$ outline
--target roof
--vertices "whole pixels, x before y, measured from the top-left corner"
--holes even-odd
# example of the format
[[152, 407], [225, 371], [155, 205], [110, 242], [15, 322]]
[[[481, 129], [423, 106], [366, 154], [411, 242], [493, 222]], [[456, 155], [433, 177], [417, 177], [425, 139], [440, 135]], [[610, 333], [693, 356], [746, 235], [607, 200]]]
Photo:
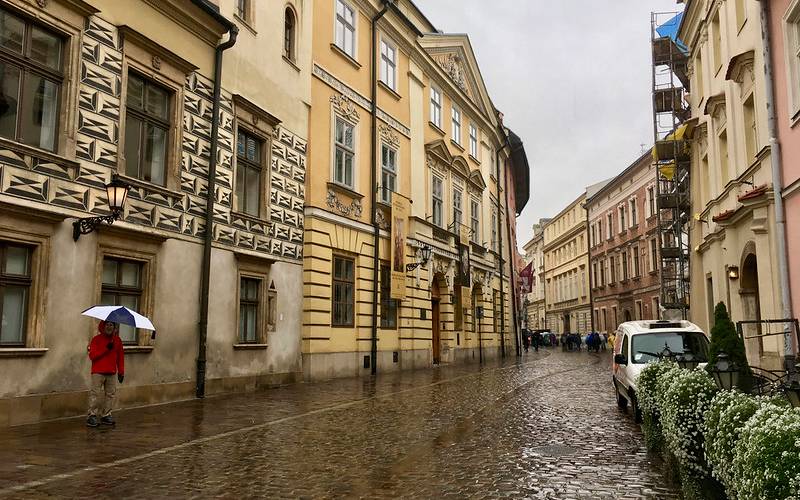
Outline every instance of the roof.
[[508, 128], [509, 145], [511, 149], [511, 166], [514, 180], [515, 206], [516, 214], [520, 214], [529, 201], [530, 191], [530, 168], [525, 150], [524, 145], [520, 137]]

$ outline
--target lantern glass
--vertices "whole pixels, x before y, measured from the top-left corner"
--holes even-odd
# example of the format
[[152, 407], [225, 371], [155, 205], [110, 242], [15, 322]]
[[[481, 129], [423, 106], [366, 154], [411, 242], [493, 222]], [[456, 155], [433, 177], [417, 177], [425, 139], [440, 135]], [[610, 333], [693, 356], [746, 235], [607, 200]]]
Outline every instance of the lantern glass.
[[717, 360], [711, 371], [716, 383], [720, 389], [730, 390], [738, 385], [739, 373], [738, 367], [734, 363], [730, 361], [727, 354], [722, 352], [718, 354]]
[[425, 264], [426, 263], [430, 260], [431, 254], [431, 247], [427, 245], [426, 245], [422, 247], [421, 252], [422, 260]]
[[109, 207], [113, 213], [120, 213], [124, 207], [129, 189], [127, 184], [115, 177], [106, 187], [108, 202]]

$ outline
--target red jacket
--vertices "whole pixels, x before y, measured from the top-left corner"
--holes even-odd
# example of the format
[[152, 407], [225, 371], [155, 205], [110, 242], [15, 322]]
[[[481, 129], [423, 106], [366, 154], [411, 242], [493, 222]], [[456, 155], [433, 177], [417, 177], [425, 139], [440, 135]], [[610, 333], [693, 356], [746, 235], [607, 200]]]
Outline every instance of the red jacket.
[[[92, 362], [91, 374], [113, 374], [118, 373], [124, 376], [124, 360], [123, 345], [121, 340], [117, 334], [111, 337], [105, 334], [97, 334], [92, 339], [89, 345], [88, 350], [89, 357]], [[109, 350], [106, 345], [111, 341], [114, 343], [113, 348]]]

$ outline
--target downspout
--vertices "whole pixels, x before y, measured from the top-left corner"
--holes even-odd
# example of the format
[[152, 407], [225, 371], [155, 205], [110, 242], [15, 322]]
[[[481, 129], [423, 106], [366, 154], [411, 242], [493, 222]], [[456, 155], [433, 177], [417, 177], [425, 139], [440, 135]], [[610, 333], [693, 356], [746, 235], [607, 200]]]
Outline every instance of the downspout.
[[238, 29], [235, 25], [229, 24], [229, 37], [227, 41], [217, 46], [215, 50], [215, 70], [213, 94], [211, 139], [209, 157], [209, 165], [205, 222], [203, 256], [201, 276], [201, 294], [196, 382], [196, 398], [203, 398], [205, 394], [206, 354], [209, 308], [211, 255], [213, 236], [213, 209], [215, 196], [219, 120], [223, 52], [233, 46], [236, 42]]
[[500, 279], [500, 301], [501, 351], [502, 358], [506, 358], [505, 337], [505, 298], [503, 274], [503, 263], [504, 265], [503, 252], [502, 221], [501, 215], [502, 213], [500, 202], [500, 197], [503, 192], [500, 185], [500, 155], [502, 151], [509, 147], [507, 141], [504, 145], [496, 151], [496, 158], [495, 162], [496, 172], [496, 185], [497, 197], [496, 202], [497, 218], [496, 222], [498, 237], [498, 264]]
[[595, 332], [595, 320], [593, 296], [593, 278], [591, 257], [591, 249], [592, 249], [590, 228], [589, 221], [589, 211], [588, 202], [583, 205], [583, 207], [586, 213], [586, 223], [587, 225], [586, 230], [587, 252], [588, 267], [587, 268], [589, 291], [590, 318], [591, 332]]
[[[769, 9], [768, 2], [761, 0], [759, 4], [760, 8], [761, 32], [764, 63], [768, 126], [772, 177], [773, 197], [775, 208], [778, 269], [783, 319], [793, 318], [792, 306], [788, 272], [788, 263], [786, 234], [785, 211], [782, 193], [783, 189], [782, 176], [782, 163], [780, 143], [778, 139], [775, 105], [773, 71], [771, 55], [769, 24]], [[795, 361], [797, 349], [791, 326], [784, 331], [784, 359], [785, 369], [792, 379], [795, 374]]]
[[371, 140], [370, 144], [371, 156], [370, 164], [371, 168], [370, 178], [371, 196], [371, 223], [373, 227], [373, 285], [372, 308], [371, 347], [371, 375], [377, 375], [377, 356], [378, 302], [380, 234], [380, 227], [377, 220], [377, 122], [377, 80], [376, 61], [377, 57], [376, 30], [377, 23], [390, 9], [402, 19], [415, 33], [419, 37], [423, 36], [422, 32], [394, 5], [397, 0], [383, 0], [383, 7], [371, 20], [371, 59], [370, 64], [371, 86]]

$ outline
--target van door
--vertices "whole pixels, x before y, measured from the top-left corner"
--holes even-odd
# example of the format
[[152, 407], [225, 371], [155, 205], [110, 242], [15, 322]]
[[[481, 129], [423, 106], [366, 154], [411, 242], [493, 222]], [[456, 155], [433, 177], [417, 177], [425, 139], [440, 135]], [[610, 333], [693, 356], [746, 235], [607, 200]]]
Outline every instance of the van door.
[[630, 385], [628, 373], [629, 372], [628, 368], [630, 363], [629, 352], [629, 338], [625, 333], [621, 332], [619, 334], [622, 338], [620, 353], [624, 358], [629, 363], [625, 365], [621, 365], [617, 376], [622, 385], [627, 389]]

